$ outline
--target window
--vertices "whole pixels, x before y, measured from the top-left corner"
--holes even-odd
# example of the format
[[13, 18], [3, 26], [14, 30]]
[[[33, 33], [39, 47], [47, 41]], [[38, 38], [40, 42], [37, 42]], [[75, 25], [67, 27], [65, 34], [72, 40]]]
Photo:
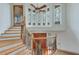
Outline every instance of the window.
[[55, 5], [55, 22], [53, 23], [57, 24], [61, 24], [62, 20], [61, 15], [62, 17], [62, 9], [61, 5]]

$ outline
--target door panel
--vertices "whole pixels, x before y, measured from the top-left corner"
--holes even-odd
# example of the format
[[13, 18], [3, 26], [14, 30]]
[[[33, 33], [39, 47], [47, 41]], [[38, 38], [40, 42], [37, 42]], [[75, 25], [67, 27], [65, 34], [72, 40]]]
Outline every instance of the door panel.
[[[38, 38], [37, 39], [33, 39], [33, 48], [35, 51], [34, 50], [35, 54], [40, 55], [45, 54], [45, 52], [47, 48], [46, 43], [46, 39], [42, 37], [46, 37], [46, 33], [33, 33], [34, 38]], [[41, 38], [42, 38], [42, 39], [41, 40]]]

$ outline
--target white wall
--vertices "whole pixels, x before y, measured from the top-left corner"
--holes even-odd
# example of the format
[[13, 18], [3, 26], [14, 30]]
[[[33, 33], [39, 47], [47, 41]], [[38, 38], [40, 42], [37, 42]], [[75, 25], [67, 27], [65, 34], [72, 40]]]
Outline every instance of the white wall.
[[2, 33], [10, 27], [11, 21], [11, 20], [10, 7], [11, 6], [7, 3], [3, 4], [0, 3], [0, 35]]
[[58, 48], [61, 49], [73, 52], [79, 53], [79, 4], [67, 4], [66, 11], [67, 27], [67, 28], [66, 32], [62, 32], [58, 33], [58, 42], [57, 45], [58, 43]]

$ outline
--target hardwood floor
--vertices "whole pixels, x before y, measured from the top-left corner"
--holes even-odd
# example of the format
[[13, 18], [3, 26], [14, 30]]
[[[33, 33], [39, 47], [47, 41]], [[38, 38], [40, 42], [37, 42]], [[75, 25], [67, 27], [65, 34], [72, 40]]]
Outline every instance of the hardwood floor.
[[79, 55], [79, 54], [66, 51], [60, 50], [56, 50], [56, 52], [52, 55]]

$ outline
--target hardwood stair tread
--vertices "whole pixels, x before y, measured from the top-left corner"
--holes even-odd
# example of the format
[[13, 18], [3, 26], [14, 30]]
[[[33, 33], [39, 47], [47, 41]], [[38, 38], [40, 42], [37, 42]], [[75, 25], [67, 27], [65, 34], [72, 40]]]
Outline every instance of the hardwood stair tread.
[[12, 48], [7, 49], [4, 51], [0, 52], [1, 55], [7, 55], [12, 52], [16, 51], [16, 50], [21, 48], [25, 46], [24, 45], [20, 45]]
[[[13, 54], [12, 55], [22, 54], [26, 54], [26, 49], [25, 45], [24, 45], [22, 40], [20, 39], [21, 37], [21, 26], [14, 26], [12, 27], [5, 31], [6, 32], [1, 35], [0, 36], [0, 55], [6, 55], [11, 54], [9, 55]], [[21, 52], [22, 52], [22, 53], [21, 54]]]
[[12, 26], [15, 27], [22, 27], [20, 26]]
[[15, 51], [9, 54], [12, 55], [18, 55], [19, 52], [24, 52], [22, 51], [26, 50], [26, 47], [23, 46], [22, 48], [18, 49]]
[[15, 47], [24, 43], [20, 42], [18, 43], [13, 44], [6, 46], [0, 47], [0, 52], [10, 48], [11, 48]]
[[[16, 50], [21, 48], [25, 46], [21, 43], [18, 44], [16, 44], [13, 46], [11, 45], [7, 47], [4, 47], [4, 48], [0, 53], [2, 55], [8, 54], [12, 52], [16, 51]], [[1, 47], [0, 49], [1, 51]]]
[[19, 37], [21, 36], [0, 36], [0, 38], [14, 38]]
[[8, 32], [3, 33], [6, 34], [19, 34], [21, 33], [12, 32], [14, 33]]
[[17, 33], [21, 33], [21, 31], [8, 31], [4, 33], [14, 33], [12, 34]]
[[7, 40], [19, 40], [21, 38], [17, 37], [15, 38], [0, 38], [0, 40], [4, 40], [2, 41]]
[[6, 30], [9, 31], [21, 31], [21, 29], [8, 29], [10, 30]]
[[[20, 40], [19, 39], [17, 43], [17, 40], [0, 40], [0, 48], [3, 47], [10, 45], [11, 45], [18, 43], [22, 41]], [[5, 43], [5, 44], [4, 45], [4, 43]]]
[[16, 54], [18, 55], [32, 55], [32, 51], [28, 49], [26, 49], [22, 51], [18, 53]]
[[12, 29], [21, 29], [21, 27], [12, 27], [14, 28], [9, 28]]
[[26, 50], [26, 49], [21, 52], [16, 55], [32, 55], [30, 54], [25, 54], [27, 53]]
[[20, 30], [16, 30], [12, 31], [13, 30], [8, 30], [5, 32], [18, 32], [16, 31], [20, 32]]

